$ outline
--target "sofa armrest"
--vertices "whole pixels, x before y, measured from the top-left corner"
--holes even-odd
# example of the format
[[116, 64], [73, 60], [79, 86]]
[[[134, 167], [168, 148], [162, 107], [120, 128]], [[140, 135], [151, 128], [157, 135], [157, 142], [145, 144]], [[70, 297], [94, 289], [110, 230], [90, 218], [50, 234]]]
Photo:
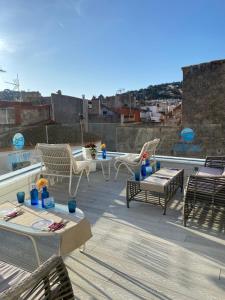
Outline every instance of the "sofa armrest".
[[191, 175], [188, 180], [185, 196], [185, 200], [188, 199], [203, 201], [208, 200], [212, 200], [212, 201], [216, 200], [220, 201], [225, 204], [225, 177], [223, 176], [211, 176], [213, 177], [195, 175]]
[[205, 167], [222, 168], [224, 168], [225, 166], [225, 156], [207, 156], [205, 162]]

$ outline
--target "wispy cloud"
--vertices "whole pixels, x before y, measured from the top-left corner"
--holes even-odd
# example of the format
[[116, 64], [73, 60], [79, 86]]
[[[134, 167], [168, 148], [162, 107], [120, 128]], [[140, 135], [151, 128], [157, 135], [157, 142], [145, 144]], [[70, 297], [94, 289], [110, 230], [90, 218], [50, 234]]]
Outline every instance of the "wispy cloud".
[[50, 48], [42, 50], [38, 51], [35, 51], [33, 54], [34, 57], [36, 58], [40, 58], [49, 57], [55, 54], [56, 52], [57, 54], [57, 49], [55, 48]]
[[15, 47], [9, 43], [9, 42], [2, 38], [0, 38], [0, 53], [14, 53], [15, 51]]
[[82, 16], [83, 11], [82, 10], [82, 6], [84, 2], [84, 0], [70, 0], [71, 5], [73, 9], [78, 16]]
[[64, 24], [62, 22], [58, 22], [59, 28], [60, 26], [63, 30], [65, 28]]

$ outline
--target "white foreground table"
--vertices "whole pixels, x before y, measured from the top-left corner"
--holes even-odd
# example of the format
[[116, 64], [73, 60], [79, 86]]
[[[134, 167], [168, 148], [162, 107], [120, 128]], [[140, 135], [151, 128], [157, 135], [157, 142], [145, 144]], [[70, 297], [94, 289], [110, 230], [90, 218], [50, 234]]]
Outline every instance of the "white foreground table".
[[[41, 208], [41, 202], [39, 202], [39, 205], [31, 206], [29, 200], [26, 200], [24, 205], [21, 205], [20, 207], [24, 213], [13, 218], [6, 222], [1, 216], [0, 221], [0, 229], [3, 230], [13, 232], [19, 235], [26, 236], [32, 241], [37, 261], [40, 266], [40, 257], [38, 252], [38, 248], [34, 237], [41, 237], [56, 236], [59, 238], [59, 242], [58, 249], [55, 250], [58, 255], [65, 255], [78, 248], [85, 245], [85, 242], [92, 237], [90, 222], [85, 218], [83, 211], [76, 207], [76, 213], [69, 213], [67, 205], [63, 205], [56, 203], [54, 208], [46, 209]], [[54, 232], [47, 231], [43, 231], [40, 229], [33, 228], [31, 224], [38, 219], [52, 219], [56, 221], [60, 219], [67, 220], [65, 227]], [[18, 208], [17, 202], [5, 202], [0, 205], [0, 211], [9, 209]]]

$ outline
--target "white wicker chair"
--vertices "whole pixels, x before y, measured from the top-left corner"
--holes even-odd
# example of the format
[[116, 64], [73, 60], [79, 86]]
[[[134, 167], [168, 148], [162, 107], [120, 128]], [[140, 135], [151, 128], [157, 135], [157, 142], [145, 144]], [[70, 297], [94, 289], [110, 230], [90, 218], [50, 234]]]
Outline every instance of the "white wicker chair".
[[155, 152], [158, 145], [160, 141], [160, 139], [154, 139], [154, 140], [147, 142], [144, 144], [140, 153], [141, 154], [131, 154], [133, 153], [126, 154], [122, 156], [116, 157], [115, 160], [114, 166], [116, 170], [115, 180], [116, 180], [121, 166], [125, 166], [132, 174], [133, 175], [136, 169], [140, 169], [141, 167], [144, 152], [147, 152], [150, 158], [152, 156], [155, 162]]
[[[61, 177], [69, 177], [69, 194], [74, 197], [76, 196], [80, 181], [84, 171], [86, 172], [87, 179], [89, 183], [89, 161], [78, 161], [73, 157], [70, 145], [66, 144], [37, 144], [36, 147], [37, 152], [40, 154], [42, 166], [41, 167], [41, 174], [46, 175], [51, 178], [54, 177], [58, 178]], [[72, 181], [73, 175], [78, 175], [78, 181], [74, 192], [72, 194]]]

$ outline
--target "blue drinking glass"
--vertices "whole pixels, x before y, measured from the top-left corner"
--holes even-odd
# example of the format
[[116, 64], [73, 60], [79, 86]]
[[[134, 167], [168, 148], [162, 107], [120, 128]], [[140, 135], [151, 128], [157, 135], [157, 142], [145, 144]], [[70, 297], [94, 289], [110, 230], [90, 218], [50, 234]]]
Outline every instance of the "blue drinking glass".
[[19, 192], [18, 191], [17, 196], [18, 203], [24, 203], [25, 199], [25, 192]]
[[153, 164], [152, 167], [152, 173], [153, 175], [156, 171], [155, 168], [155, 164]]
[[160, 161], [157, 161], [156, 165], [156, 169], [159, 170], [160, 170], [161, 165]]
[[151, 166], [147, 166], [146, 169], [147, 176], [151, 176], [153, 174], [152, 167]]
[[68, 200], [68, 209], [70, 213], [75, 213], [76, 209], [76, 200], [75, 199], [72, 199]]
[[136, 170], [134, 176], [135, 174], [134, 178], [135, 176], [135, 181], [140, 181], [140, 170]]

